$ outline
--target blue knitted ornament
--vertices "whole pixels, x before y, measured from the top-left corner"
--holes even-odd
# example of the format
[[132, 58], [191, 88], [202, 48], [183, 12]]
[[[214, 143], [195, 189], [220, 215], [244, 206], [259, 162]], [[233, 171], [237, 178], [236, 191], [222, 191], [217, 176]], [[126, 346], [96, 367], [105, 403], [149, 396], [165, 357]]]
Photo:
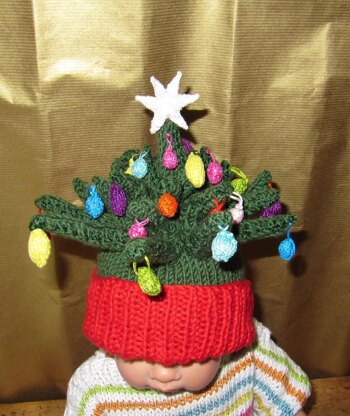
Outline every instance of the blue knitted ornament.
[[144, 159], [145, 155], [145, 152], [142, 152], [132, 165], [131, 168], [132, 175], [140, 179], [142, 179], [148, 172], [148, 168], [147, 163]]
[[221, 231], [217, 233], [216, 237], [213, 239], [211, 249], [212, 247], [212, 256], [214, 260], [227, 262], [237, 251], [237, 241], [234, 236], [232, 232], [228, 231], [229, 226], [223, 227], [219, 226]]
[[280, 243], [278, 249], [281, 259], [288, 261], [294, 256], [296, 249], [295, 244], [293, 240], [290, 236], [290, 228], [287, 233], [287, 238]]
[[86, 201], [86, 211], [88, 215], [94, 219], [96, 219], [103, 213], [104, 209], [104, 205], [101, 198], [97, 192], [96, 187], [96, 185], [93, 185], [89, 187], [89, 195]]

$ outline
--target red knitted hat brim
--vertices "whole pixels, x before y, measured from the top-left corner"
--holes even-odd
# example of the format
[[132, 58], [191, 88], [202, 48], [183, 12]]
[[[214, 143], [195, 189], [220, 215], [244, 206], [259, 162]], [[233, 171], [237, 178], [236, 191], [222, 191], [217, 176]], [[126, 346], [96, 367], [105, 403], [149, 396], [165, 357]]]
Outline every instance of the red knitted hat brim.
[[140, 359], [165, 365], [184, 365], [194, 361], [201, 362], [211, 358], [216, 358], [241, 349], [251, 344], [255, 337], [253, 322], [253, 295], [250, 282], [245, 280], [214, 286], [168, 285], [162, 285], [162, 294], [154, 298], [144, 294], [137, 283], [114, 277], [99, 277], [94, 269], [88, 292], [87, 306], [83, 328], [86, 337], [94, 344], [112, 354], [131, 360]]

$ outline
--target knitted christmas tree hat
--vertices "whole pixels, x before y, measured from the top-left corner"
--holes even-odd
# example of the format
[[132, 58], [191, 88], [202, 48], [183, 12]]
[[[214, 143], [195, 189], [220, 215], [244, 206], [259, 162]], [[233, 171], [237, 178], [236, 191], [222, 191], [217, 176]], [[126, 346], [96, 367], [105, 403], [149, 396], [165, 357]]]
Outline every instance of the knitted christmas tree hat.
[[[153, 158], [149, 145], [142, 150], [128, 150], [113, 162], [109, 178], [93, 177], [91, 186], [77, 177], [73, 182], [74, 189], [84, 203], [84, 207], [78, 207], [57, 197], [45, 195], [35, 201], [41, 212], [30, 221], [29, 255], [40, 268], [45, 265], [50, 252], [50, 244], [47, 232], [71, 238], [100, 249], [97, 269], [93, 272], [88, 292], [86, 313], [83, 330], [88, 339], [111, 354], [128, 359], [141, 359], [169, 365], [201, 361], [231, 353], [251, 344], [254, 339], [253, 314], [253, 297], [250, 282], [243, 278], [242, 267], [237, 248], [237, 242], [278, 235], [287, 231], [296, 219], [296, 215], [279, 215], [279, 192], [271, 187], [271, 174], [264, 170], [250, 186], [245, 175], [225, 161], [218, 163], [208, 148], [203, 147], [197, 152], [186, 139], [181, 139], [178, 126], [188, 128], [179, 111], [185, 106], [198, 99], [198, 95], [178, 94], [181, 72], [165, 87], [152, 76], [155, 97], [135, 97], [154, 113], [151, 128], [152, 133], [158, 132], [158, 153]], [[285, 259], [293, 256], [294, 244], [289, 236], [280, 244], [280, 253]]]

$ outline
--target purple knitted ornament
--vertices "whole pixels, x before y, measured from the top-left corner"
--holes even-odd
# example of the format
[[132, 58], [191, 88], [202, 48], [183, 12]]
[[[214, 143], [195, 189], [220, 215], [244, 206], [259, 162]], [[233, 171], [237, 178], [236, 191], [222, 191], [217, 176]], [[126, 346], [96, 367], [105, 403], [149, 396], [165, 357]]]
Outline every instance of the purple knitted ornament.
[[149, 218], [146, 218], [146, 219], [140, 222], [136, 219], [135, 220], [134, 224], [129, 228], [128, 232], [130, 239], [140, 238], [144, 238], [148, 236], [147, 230], [145, 227], [149, 222]]
[[261, 212], [260, 217], [269, 217], [281, 214], [282, 208], [280, 201], [277, 201]]
[[219, 183], [222, 179], [223, 175], [223, 171], [222, 166], [218, 163], [216, 161], [214, 156], [211, 151], [207, 148], [206, 153], [209, 154], [212, 160], [209, 164], [207, 168], [207, 176], [210, 183], [214, 185]]
[[171, 133], [167, 133], [166, 132], [165, 137], [168, 143], [168, 146], [163, 155], [163, 166], [167, 169], [169, 170], [174, 169], [178, 166], [179, 161], [178, 160], [177, 154], [173, 151], [172, 146], [173, 135]]
[[116, 183], [112, 183], [111, 187], [110, 188], [110, 202], [111, 208], [113, 212], [116, 216], [122, 217], [125, 214], [127, 206], [127, 198], [124, 189], [120, 185]]
[[187, 154], [188, 154], [194, 150], [193, 146], [192, 145], [188, 139], [184, 138], [182, 138], [182, 144], [184, 149]]

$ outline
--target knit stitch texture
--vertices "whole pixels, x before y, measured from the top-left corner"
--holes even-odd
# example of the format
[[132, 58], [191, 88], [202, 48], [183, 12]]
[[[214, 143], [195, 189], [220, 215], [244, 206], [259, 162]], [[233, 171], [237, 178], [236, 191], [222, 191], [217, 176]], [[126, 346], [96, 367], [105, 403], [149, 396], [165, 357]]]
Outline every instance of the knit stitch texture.
[[190, 285], [163, 285], [162, 293], [155, 298], [148, 296], [140, 290], [139, 284], [115, 277], [100, 278], [95, 270], [92, 275], [88, 291], [86, 311], [83, 327], [84, 334], [95, 345], [106, 350], [111, 354], [120, 356], [126, 359], [141, 359], [158, 362], [164, 365], [186, 364], [192, 361], [202, 362], [209, 357], [214, 358], [243, 348], [251, 344], [255, 338], [255, 334], [252, 317], [253, 311], [253, 296], [250, 281], [244, 280], [216, 286]]

